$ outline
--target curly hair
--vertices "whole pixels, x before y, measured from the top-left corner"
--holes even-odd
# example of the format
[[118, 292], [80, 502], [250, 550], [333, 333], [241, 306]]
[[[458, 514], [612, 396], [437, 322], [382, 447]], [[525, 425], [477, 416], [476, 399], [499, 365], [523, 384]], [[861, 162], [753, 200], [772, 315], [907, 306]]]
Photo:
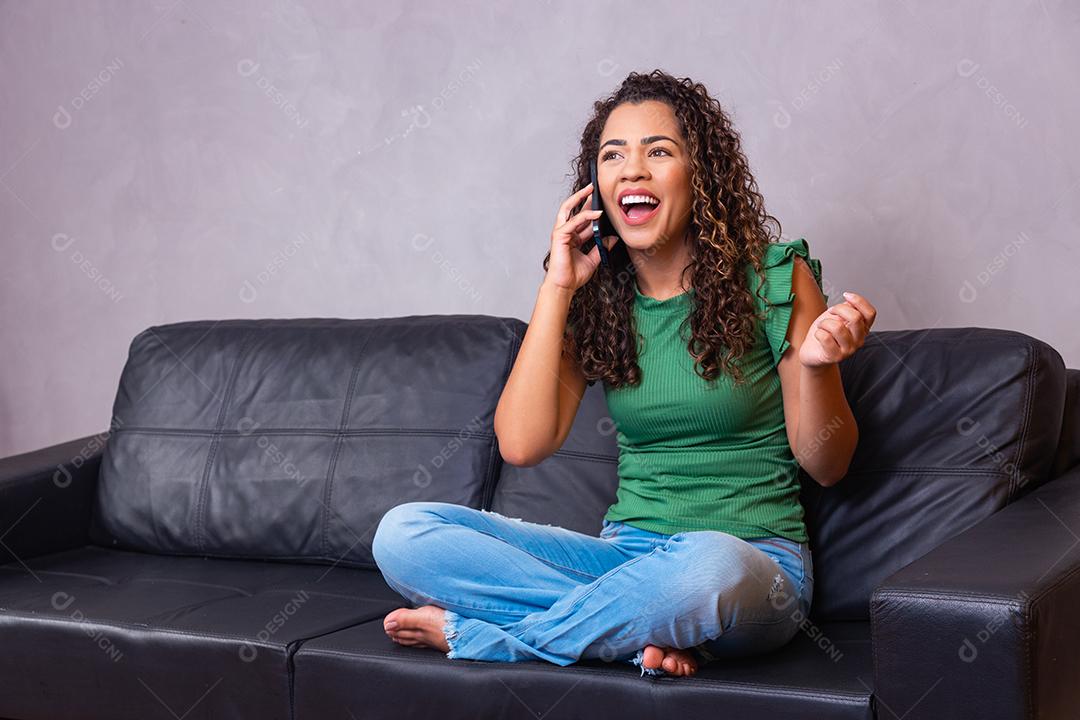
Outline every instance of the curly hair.
[[[658, 100], [671, 107], [687, 145], [691, 175], [692, 202], [688, 227], [689, 262], [683, 273], [690, 272], [694, 303], [689, 319], [691, 335], [686, 348], [695, 360], [695, 372], [711, 383], [722, 371], [732, 375], [737, 385], [745, 381], [737, 362], [755, 342], [756, 322], [765, 320], [756, 311], [751, 291], [764, 300], [760, 293], [764, 280], [763, 260], [773, 224], [780, 239], [780, 222], [764, 211], [764, 202], [741, 148], [740, 137], [727, 114], [702, 84], [674, 77], [658, 69], [646, 74], [631, 72], [613, 94], [594, 103], [594, 113], [582, 132], [579, 155], [570, 162], [574, 191], [590, 181], [590, 162], [597, 157], [601, 133], [611, 112], [621, 104]], [[637, 363], [637, 342], [639, 338], [633, 314], [636, 271], [624, 243], [616, 243], [609, 251], [610, 266], [600, 265], [588, 282], [572, 295], [563, 347], [579, 364], [587, 381], [602, 380], [614, 387], [641, 383], [641, 370]], [[753, 292], [748, 286], [744, 267], [752, 262], [759, 280]], [[547, 272], [551, 254], [549, 250], [542, 263]]]

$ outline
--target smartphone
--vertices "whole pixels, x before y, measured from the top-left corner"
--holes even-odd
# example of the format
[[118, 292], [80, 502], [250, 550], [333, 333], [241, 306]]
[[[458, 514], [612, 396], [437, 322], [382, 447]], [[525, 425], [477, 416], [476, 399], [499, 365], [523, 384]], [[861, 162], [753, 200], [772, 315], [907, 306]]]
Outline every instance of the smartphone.
[[[602, 265], [610, 266], [608, 256], [608, 249], [604, 246], [602, 238], [616, 234], [613, 226], [606, 212], [598, 218], [592, 222], [593, 236], [592, 243], [598, 247]], [[597, 181], [597, 163], [593, 159], [590, 163], [590, 177], [593, 189], [591, 205], [593, 210], [600, 210], [604, 209]], [[580, 247], [583, 253], [591, 252], [592, 245], [587, 242]]]

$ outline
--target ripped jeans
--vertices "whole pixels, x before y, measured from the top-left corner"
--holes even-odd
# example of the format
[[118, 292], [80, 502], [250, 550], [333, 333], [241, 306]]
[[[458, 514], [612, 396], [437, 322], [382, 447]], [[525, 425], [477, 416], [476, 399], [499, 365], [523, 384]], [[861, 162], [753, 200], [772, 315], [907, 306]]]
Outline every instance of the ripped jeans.
[[372, 554], [388, 585], [414, 605], [434, 604], [445, 609], [444, 633], [449, 647], [446, 657], [488, 661], [544, 660], [564, 666], [581, 659], [629, 662], [654, 676], [666, 671], [644, 667], [641, 662], [646, 644], [694, 649], [700, 661], [768, 652], [789, 643], [809, 613], [814, 583], [809, 545], [774, 536], [744, 540], [720, 531], [690, 531], [667, 535], [604, 519], [599, 537], [446, 502], [416, 501], [397, 505], [384, 514], [373, 537]]

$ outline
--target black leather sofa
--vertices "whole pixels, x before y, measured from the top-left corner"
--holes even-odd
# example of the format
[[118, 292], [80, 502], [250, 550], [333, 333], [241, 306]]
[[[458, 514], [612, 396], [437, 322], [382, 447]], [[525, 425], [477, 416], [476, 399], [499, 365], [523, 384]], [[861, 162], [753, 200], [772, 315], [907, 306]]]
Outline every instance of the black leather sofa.
[[357, 320], [319, 319], [199, 321], [150, 327], [133, 338], [107, 433], [0, 460], [0, 678], [0, 716], [19, 720], [154, 718], [617, 718], [1074, 718], [1080, 701], [1080, 370], [1065, 368], [1058, 351], [1017, 331], [973, 328], [875, 332], [840, 369], [862, 438], [848, 478], [828, 489], [802, 478], [814, 560], [815, 594], [812, 613], [790, 645], [768, 655], [706, 664], [694, 677], [650, 676], [628, 663], [491, 663], [446, 659], [440, 651], [395, 645], [380, 628], [385, 613], [406, 603], [383, 582], [369, 551], [376, 524], [389, 507], [411, 500], [445, 500], [596, 534], [616, 486], [616, 439], [599, 384], [589, 387], [570, 437], [560, 451], [535, 467], [516, 467], [502, 462], [492, 428], [494, 408], [526, 327], [517, 319], [462, 314]]

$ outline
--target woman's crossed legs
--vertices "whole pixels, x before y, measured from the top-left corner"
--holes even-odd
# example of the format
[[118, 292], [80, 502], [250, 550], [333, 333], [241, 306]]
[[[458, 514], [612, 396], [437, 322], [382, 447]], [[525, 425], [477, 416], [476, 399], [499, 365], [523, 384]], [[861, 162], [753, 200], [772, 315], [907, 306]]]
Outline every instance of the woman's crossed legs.
[[564, 666], [581, 659], [622, 660], [642, 664], [642, 648], [651, 645], [684, 649], [707, 642], [714, 649], [735, 626], [751, 630], [763, 651], [787, 642], [798, 627], [790, 611], [800, 591], [772, 557], [750, 543], [720, 531], [696, 531], [665, 535], [605, 521], [599, 538], [556, 526], [531, 523], [455, 504], [440, 502], [408, 502], [390, 509], [382, 518], [373, 541], [373, 555], [387, 583], [411, 603], [445, 608], [441, 631], [448, 657], [490, 661], [545, 660]]

